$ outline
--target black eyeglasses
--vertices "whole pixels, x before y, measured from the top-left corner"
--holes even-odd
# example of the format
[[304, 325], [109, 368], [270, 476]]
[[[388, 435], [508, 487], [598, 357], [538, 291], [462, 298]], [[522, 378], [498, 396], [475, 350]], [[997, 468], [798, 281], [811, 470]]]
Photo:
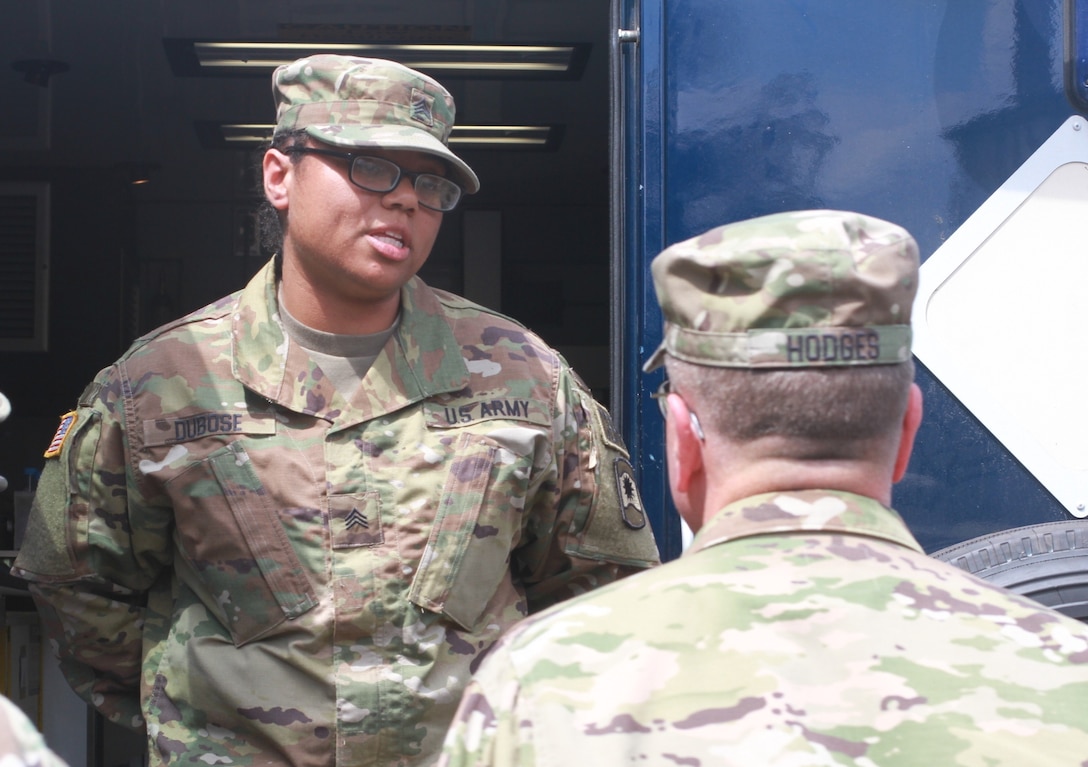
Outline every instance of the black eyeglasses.
[[393, 161], [375, 156], [300, 146], [296, 146], [282, 150], [287, 153], [324, 155], [350, 161], [349, 180], [357, 186], [367, 191], [385, 194], [396, 188], [403, 176], [411, 179], [420, 205], [439, 212], [448, 212], [455, 208], [463, 193], [462, 188], [451, 179], [432, 173], [407, 171]]
[[[651, 396], [651, 397], [657, 401], [662, 417], [667, 419], [668, 415], [668, 410], [667, 401], [668, 395], [673, 393], [670, 380], [665, 378]], [[700, 441], [705, 441], [705, 436], [699, 420], [696, 414], [688, 407], [689, 419], [693, 430]]]
[[651, 396], [651, 397], [656, 400], [660, 411], [663, 418], [667, 418], [668, 414], [667, 398], [671, 392], [671, 381], [665, 378]]

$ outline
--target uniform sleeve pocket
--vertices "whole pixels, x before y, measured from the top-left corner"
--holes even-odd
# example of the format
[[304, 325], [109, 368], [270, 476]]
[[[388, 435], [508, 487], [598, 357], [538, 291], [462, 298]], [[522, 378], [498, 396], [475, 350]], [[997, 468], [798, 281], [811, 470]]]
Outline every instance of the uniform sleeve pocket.
[[509, 579], [509, 558], [520, 523], [520, 509], [516, 509], [514, 501], [517, 495], [500, 476], [503, 472], [499, 462], [504, 449], [473, 434], [465, 433], [459, 439], [449, 473], [443, 489], [435, 522], [408, 595], [411, 602], [423, 608], [443, 615], [468, 631], [473, 630], [484, 614], [487, 606], [504, 581]]
[[[241, 645], [265, 633], [285, 620], [298, 617], [318, 604], [316, 595], [255, 471], [243, 447], [236, 441], [190, 469], [178, 479], [186, 484], [184, 508], [176, 506], [179, 536], [192, 572], [205, 592], [204, 601], [230, 631], [236, 644]], [[204, 472], [204, 478], [190, 472]], [[187, 575], [179, 570], [184, 581]]]

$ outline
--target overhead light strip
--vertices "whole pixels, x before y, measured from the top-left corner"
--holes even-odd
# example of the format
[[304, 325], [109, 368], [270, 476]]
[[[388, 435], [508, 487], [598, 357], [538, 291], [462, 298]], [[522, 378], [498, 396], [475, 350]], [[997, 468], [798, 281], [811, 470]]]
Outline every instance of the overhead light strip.
[[164, 43], [175, 74], [189, 76], [214, 75], [257, 75], [305, 56], [320, 53], [333, 53], [394, 60], [412, 68], [468, 78], [508, 78], [513, 77], [573, 79], [581, 76], [589, 50], [589, 43], [556, 44], [404, 43], [344, 43], [241, 41], [217, 41], [165, 38]]
[[194, 42], [194, 47], [198, 52], [216, 50], [247, 51], [251, 50], [304, 52], [317, 48], [332, 52], [368, 51], [379, 50], [410, 52], [456, 53], [462, 56], [507, 53], [516, 53], [520, 55], [560, 54], [570, 56], [574, 46], [566, 45], [472, 44], [370, 44], [354, 43], [350, 44], [332, 43], [232, 42]]
[[[416, 69], [490, 72], [494, 71], [517, 72], [548, 72], [563, 73], [568, 70], [568, 65], [564, 63], [551, 64], [540, 62], [509, 62], [493, 61], [489, 62], [449, 61], [426, 59], [416, 59], [390, 55], [383, 51], [381, 56], [374, 56], [372, 51], [372, 57], [394, 59], [405, 66]], [[294, 58], [264, 59], [201, 59], [201, 65], [213, 68], [268, 70], [293, 62]]]
[[530, 146], [545, 147], [553, 140], [553, 128], [549, 126], [526, 126], [504, 125], [482, 126], [465, 125], [467, 126], [455, 126], [451, 134], [449, 142], [451, 146], [472, 147]]
[[570, 69], [575, 53], [574, 46], [415, 44], [314, 44], [195, 42], [193, 48], [201, 67], [254, 69], [267, 69], [290, 63], [309, 52], [320, 50], [327, 52], [393, 59], [409, 67], [448, 70], [551, 72], [563, 73]]

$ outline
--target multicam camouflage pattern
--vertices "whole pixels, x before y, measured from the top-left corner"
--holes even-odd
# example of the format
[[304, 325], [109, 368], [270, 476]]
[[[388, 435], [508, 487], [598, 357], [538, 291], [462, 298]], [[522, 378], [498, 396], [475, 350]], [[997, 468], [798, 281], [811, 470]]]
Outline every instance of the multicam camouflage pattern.
[[499, 635], [525, 615], [658, 561], [651, 532], [624, 522], [614, 469], [629, 465], [602, 412], [562, 359], [522, 326], [414, 280], [403, 289], [400, 326], [350, 399], [342, 397], [302, 348], [287, 340], [275, 312], [275, 277], [271, 263], [244, 290], [141, 339], [85, 391], [59, 457], [47, 461], [16, 572], [29, 579], [72, 685], [114, 721], [147, 729], [152, 764], [431, 765], [472, 667]]
[[910, 358], [910, 313], [917, 287], [918, 247], [907, 231], [891, 223], [856, 213], [836, 211], [803, 211], [775, 214], [723, 226], [667, 248], [654, 259], [651, 268], [665, 323], [663, 342], [643, 367], [648, 373], [663, 364], [665, 352], [691, 363], [719, 367], [770, 368], [888, 364], [900, 363]]
[[692, 546], [678, 560], [528, 619], [495, 646], [469, 686], [451, 729], [441, 765], [640, 765], [666, 767], [842, 765], [846, 767], [1088, 765], [1088, 626], [925, 556], [895, 513], [870, 499], [839, 492], [807, 491], [756, 496], [728, 506], [699, 531]]
[[466, 193], [475, 193], [480, 187], [478, 178], [469, 166], [447, 147], [455, 118], [455, 101], [441, 84], [428, 76], [392, 61], [327, 54], [319, 54], [276, 68], [273, 77], [273, 92], [277, 107], [277, 133], [303, 129], [315, 139], [330, 144], [349, 147], [378, 147], [386, 149], [419, 151], [438, 156], [450, 163]]
[[40, 733], [20, 708], [7, 698], [0, 696], [0, 764], [4, 767], [67, 767], [66, 762], [47, 747]]

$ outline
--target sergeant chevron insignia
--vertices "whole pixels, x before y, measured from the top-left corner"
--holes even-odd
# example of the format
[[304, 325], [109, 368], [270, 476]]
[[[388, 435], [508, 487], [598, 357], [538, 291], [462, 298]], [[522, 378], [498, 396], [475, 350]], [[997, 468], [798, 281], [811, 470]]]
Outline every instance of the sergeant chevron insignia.
[[369, 528], [369, 521], [364, 513], [355, 508], [354, 507], [344, 520], [346, 527], [350, 528], [358, 526], [362, 526], [364, 528]]

